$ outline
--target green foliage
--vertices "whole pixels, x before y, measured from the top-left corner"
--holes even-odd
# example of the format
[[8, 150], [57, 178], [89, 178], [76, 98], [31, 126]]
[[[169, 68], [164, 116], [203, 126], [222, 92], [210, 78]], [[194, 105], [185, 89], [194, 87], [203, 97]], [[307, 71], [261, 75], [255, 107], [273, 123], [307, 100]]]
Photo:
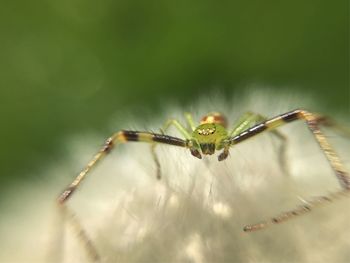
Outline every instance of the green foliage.
[[296, 87], [295, 92], [308, 92], [330, 109], [345, 111], [348, 103], [348, 4], [346, 0], [334, 1], [226, 1], [220, 2], [208, 0], [202, 1], [105, 1], [101, 2], [76, 0], [50, 1], [14, 1], [4, 0], [0, 12], [0, 28], [2, 35], [0, 54], [1, 89], [0, 100], [2, 150], [0, 154], [0, 183], [4, 188], [9, 180], [29, 178], [29, 172], [47, 162], [53, 162], [62, 154], [60, 144], [65, 135], [99, 129], [108, 134], [106, 122], [116, 113], [122, 115], [124, 110], [133, 111], [146, 108], [155, 115], [165, 100], [171, 98], [187, 106], [199, 95], [204, 96], [215, 87], [225, 94], [239, 94], [247, 83], [273, 84], [277, 87]]

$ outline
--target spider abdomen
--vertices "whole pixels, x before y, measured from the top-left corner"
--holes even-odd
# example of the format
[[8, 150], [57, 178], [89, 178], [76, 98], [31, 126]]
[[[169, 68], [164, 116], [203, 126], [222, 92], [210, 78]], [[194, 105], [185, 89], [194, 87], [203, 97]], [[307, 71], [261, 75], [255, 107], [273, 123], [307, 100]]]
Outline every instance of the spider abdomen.
[[227, 120], [225, 116], [221, 113], [217, 112], [212, 112], [201, 118], [200, 124], [204, 124], [211, 123], [218, 124], [224, 127], [225, 128], [227, 128]]

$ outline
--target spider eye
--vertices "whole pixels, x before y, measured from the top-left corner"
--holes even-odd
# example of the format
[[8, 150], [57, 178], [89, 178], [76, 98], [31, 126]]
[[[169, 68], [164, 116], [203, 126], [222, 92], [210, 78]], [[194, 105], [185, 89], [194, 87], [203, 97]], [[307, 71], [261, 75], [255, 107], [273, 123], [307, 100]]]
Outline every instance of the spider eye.
[[216, 132], [216, 128], [215, 127], [211, 127], [211, 128], [202, 129], [198, 129], [198, 131], [197, 131], [199, 135], [203, 135], [205, 136], [214, 134]]

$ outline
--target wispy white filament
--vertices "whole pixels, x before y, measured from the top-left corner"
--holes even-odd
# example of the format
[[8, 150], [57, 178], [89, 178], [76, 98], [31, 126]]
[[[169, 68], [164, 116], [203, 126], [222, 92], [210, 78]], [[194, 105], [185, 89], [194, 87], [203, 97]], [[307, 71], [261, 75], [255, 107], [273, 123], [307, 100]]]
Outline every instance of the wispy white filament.
[[[92, 241], [103, 262], [193, 262], [197, 263], [214, 262], [348, 262], [350, 258], [350, 231], [348, 224], [350, 217], [350, 199], [344, 199], [314, 210], [308, 214], [258, 232], [246, 233], [242, 230], [245, 225], [259, 222], [291, 209], [315, 196], [322, 195], [339, 189], [338, 183], [323, 154], [302, 120], [279, 129], [288, 137], [288, 161], [290, 174], [284, 174], [278, 161], [278, 148], [281, 142], [271, 134], [265, 133], [233, 147], [227, 160], [218, 163], [217, 156], [206, 157], [202, 160], [195, 159], [188, 150], [164, 145], [157, 146], [163, 178], [156, 181], [156, 167], [152, 160], [149, 145], [142, 143], [131, 143], [118, 147], [93, 171], [68, 203]], [[65, 160], [46, 169], [47, 180], [19, 186], [9, 191], [8, 200], [0, 219], [0, 262], [43, 262], [54, 261], [61, 257], [63, 262], [89, 262], [86, 252], [70, 227], [62, 228], [57, 224], [54, 200], [58, 194], [97, 150], [103, 142], [103, 137], [99, 135], [100, 140], [95, 137], [74, 138], [68, 145], [71, 154]], [[210, 111], [220, 111], [226, 114], [231, 124], [247, 111], [253, 111], [271, 117], [296, 108], [307, 108], [312, 111], [316, 106], [307, 100], [261, 90], [228, 100], [220, 96], [200, 99], [189, 110], [172, 106], [145, 128], [156, 132], [167, 118], [177, 118], [184, 123], [183, 111], [191, 111], [196, 119]], [[350, 142], [329, 131], [324, 130], [348, 167]], [[62, 250], [57, 254], [51, 252], [59, 250], [61, 244], [56, 237], [64, 230]], [[146, 129], [129, 123], [124, 128]], [[180, 136], [175, 130], [171, 129], [168, 134]]]

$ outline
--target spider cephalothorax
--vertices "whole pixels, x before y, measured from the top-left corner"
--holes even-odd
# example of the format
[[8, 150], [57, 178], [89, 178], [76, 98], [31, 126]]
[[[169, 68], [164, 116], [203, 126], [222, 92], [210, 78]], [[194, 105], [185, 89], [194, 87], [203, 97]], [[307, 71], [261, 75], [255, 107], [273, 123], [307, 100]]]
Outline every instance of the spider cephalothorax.
[[226, 117], [222, 114], [218, 112], [213, 112], [203, 116], [200, 122], [200, 125], [193, 130], [191, 142], [196, 150], [191, 149], [191, 153], [196, 157], [201, 158], [200, 152], [205, 155], [211, 155], [215, 153], [215, 150], [219, 150], [223, 148], [223, 142], [228, 136], [226, 128], [227, 126], [227, 122]]
[[211, 123], [205, 123], [200, 125], [193, 131], [192, 135], [193, 139], [199, 147], [201, 151], [204, 155], [211, 155], [215, 153], [215, 150], [219, 150], [223, 148], [223, 140], [227, 138], [228, 135], [226, 130], [221, 124]]

